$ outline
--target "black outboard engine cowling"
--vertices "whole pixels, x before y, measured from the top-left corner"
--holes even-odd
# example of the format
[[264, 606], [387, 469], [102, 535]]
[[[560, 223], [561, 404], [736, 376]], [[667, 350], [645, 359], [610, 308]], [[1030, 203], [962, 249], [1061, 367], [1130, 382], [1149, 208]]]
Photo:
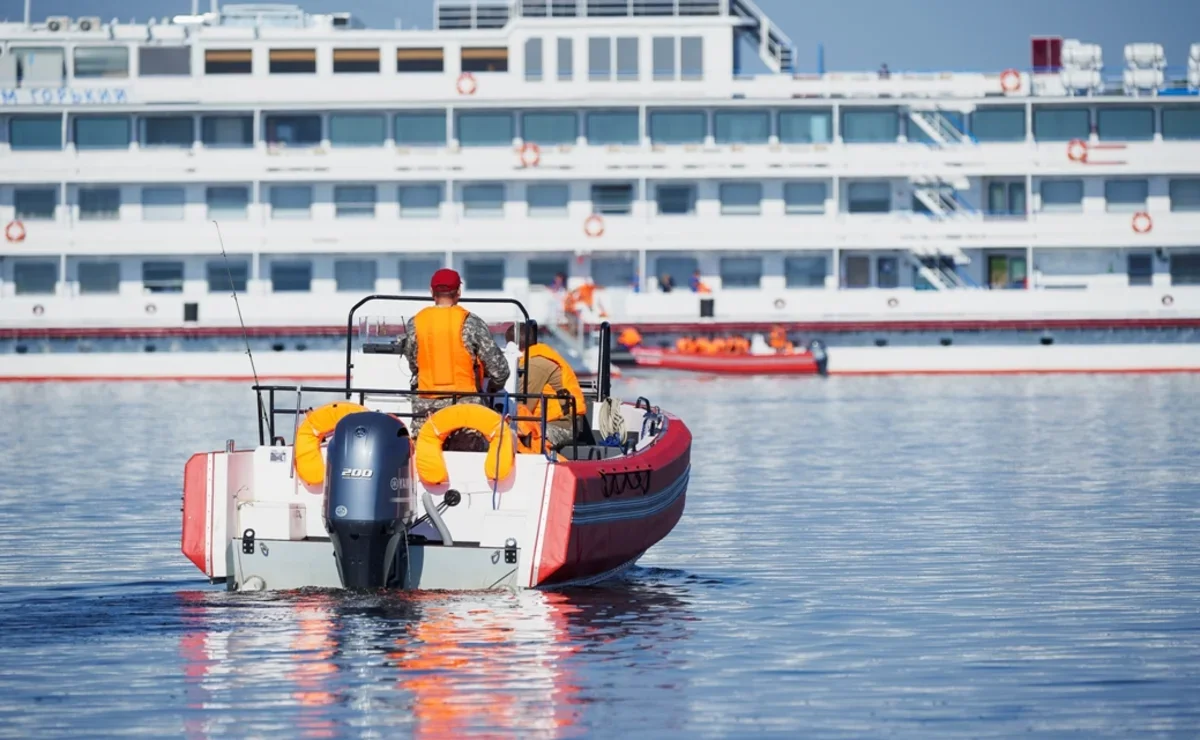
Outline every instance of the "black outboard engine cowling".
[[409, 472], [411, 441], [401, 420], [378, 412], [361, 412], [348, 415], [338, 422], [328, 447], [325, 483], [324, 522], [333, 544], [342, 586], [349, 589], [375, 589], [396, 585], [403, 587], [407, 564], [407, 530], [414, 517], [415, 507]]

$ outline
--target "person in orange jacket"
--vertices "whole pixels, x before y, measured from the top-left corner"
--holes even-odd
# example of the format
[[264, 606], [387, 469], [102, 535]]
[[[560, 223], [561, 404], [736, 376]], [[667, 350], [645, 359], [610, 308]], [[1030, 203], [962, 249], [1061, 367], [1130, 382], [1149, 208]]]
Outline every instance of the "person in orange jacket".
[[[580, 424], [585, 423], [586, 401], [582, 388], [572, 367], [561, 355], [547, 345], [540, 342], [529, 347], [529, 366], [525, 367], [526, 340], [524, 326], [520, 329], [510, 326], [505, 334], [509, 342], [519, 337], [518, 344], [521, 354], [518, 359], [519, 370], [528, 380], [528, 393], [562, 397], [563, 401], [547, 399], [545, 439], [552, 449], [560, 449], [571, 442]], [[524, 400], [522, 416], [541, 416], [541, 398]], [[522, 377], [517, 384], [517, 393], [525, 393], [526, 382]], [[571, 405], [566, 398], [573, 399], [576, 425], [572, 426]]]

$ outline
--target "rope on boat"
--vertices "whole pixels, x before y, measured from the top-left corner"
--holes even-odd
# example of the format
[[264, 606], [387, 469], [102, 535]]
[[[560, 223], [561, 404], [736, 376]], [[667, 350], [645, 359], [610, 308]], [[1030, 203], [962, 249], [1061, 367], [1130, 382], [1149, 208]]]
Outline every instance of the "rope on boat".
[[598, 428], [605, 444], [623, 445], [627, 432], [627, 423], [621, 412], [621, 399], [610, 397], [603, 400], [598, 407], [597, 414]]

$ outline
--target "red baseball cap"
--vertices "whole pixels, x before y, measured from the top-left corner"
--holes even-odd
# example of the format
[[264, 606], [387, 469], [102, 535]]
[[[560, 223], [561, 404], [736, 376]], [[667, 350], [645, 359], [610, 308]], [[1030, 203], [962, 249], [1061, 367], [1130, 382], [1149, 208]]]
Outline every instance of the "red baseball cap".
[[461, 279], [459, 273], [452, 269], [446, 268], [441, 268], [434, 273], [431, 280], [431, 290], [435, 291], [450, 292], [457, 291], [461, 286]]

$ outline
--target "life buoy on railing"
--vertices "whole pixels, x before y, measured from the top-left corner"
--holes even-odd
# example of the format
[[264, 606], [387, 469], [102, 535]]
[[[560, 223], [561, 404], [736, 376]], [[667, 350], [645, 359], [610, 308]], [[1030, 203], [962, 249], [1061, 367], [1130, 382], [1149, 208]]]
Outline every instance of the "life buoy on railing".
[[1007, 93], [1015, 92], [1021, 88], [1022, 82], [1020, 74], [1017, 69], [1007, 69], [1000, 75], [1000, 82], [1002, 90]]
[[156, 304], [150, 303], [145, 306], [145, 312], [150, 315], [156, 314], [157, 309]]
[[536, 167], [540, 162], [540, 148], [535, 143], [527, 142], [520, 148], [520, 160], [523, 167]]
[[1161, 301], [1164, 306], [1169, 306], [1173, 305], [1174, 301], [1173, 296], [1167, 294], [1162, 297]]
[[456, 85], [457, 91], [462, 95], [474, 95], [477, 89], [477, 84], [474, 76], [468, 72], [463, 72], [458, 78]]
[[37, 304], [33, 306], [32, 311], [35, 316], [40, 316], [44, 314], [44, 308], [41, 304]]
[[781, 298], [779, 298], [774, 301], [774, 308], [778, 310], [783, 310], [786, 306], [786, 302]]
[[584, 230], [586, 235], [594, 238], [602, 236], [605, 230], [603, 219], [598, 214], [593, 214], [586, 219], [584, 223]]
[[1070, 160], [1081, 163], [1086, 162], [1088, 155], [1088, 146], [1086, 142], [1080, 139], [1073, 139], [1068, 142], [1067, 149], [1067, 155]]
[[430, 416], [422, 426], [415, 444], [414, 460], [417, 474], [421, 481], [427, 485], [438, 485], [448, 482], [449, 475], [444, 458], [442, 446], [452, 432], [462, 429], [471, 429], [480, 433], [488, 442], [488, 449], [484, 464], [484, 472], [489, 481], [497, 482], [505, 480], [512, 473], [515, 462], [516, 444], [513, 431], [500, 414], [489, 408], [475, 404], [459, 404], [441, 409]]
[[308, 485], [318, 485], [324, 482], [326, 464], [321, 452], [321, 444], [331, 435], [342, 418], [350, 414], [367, 411], [366, 407], [346, 401], [339, 401], [330, 403], [308, 412], [295, 433], [295, 440], [293, 444], [293, 464], [297, 474]]
[[1148, 213], [1144, 212], [1136, 212], [1132, 219], [1132, 227], [1134, 232], [1141, 234], [1147, 233], [1151, 231], [1153, 226], [1152, 220]]
[[20, 220], [13, 220], [8, 223], [5, 229], [5, 237], [10, 242], [20, 242], [24, 240], [26, 235], [25, 228]]
[[898, 299], [894, 297], [888, 299], [887, 305], [892, 308], [898, 307], [899, 303]]

